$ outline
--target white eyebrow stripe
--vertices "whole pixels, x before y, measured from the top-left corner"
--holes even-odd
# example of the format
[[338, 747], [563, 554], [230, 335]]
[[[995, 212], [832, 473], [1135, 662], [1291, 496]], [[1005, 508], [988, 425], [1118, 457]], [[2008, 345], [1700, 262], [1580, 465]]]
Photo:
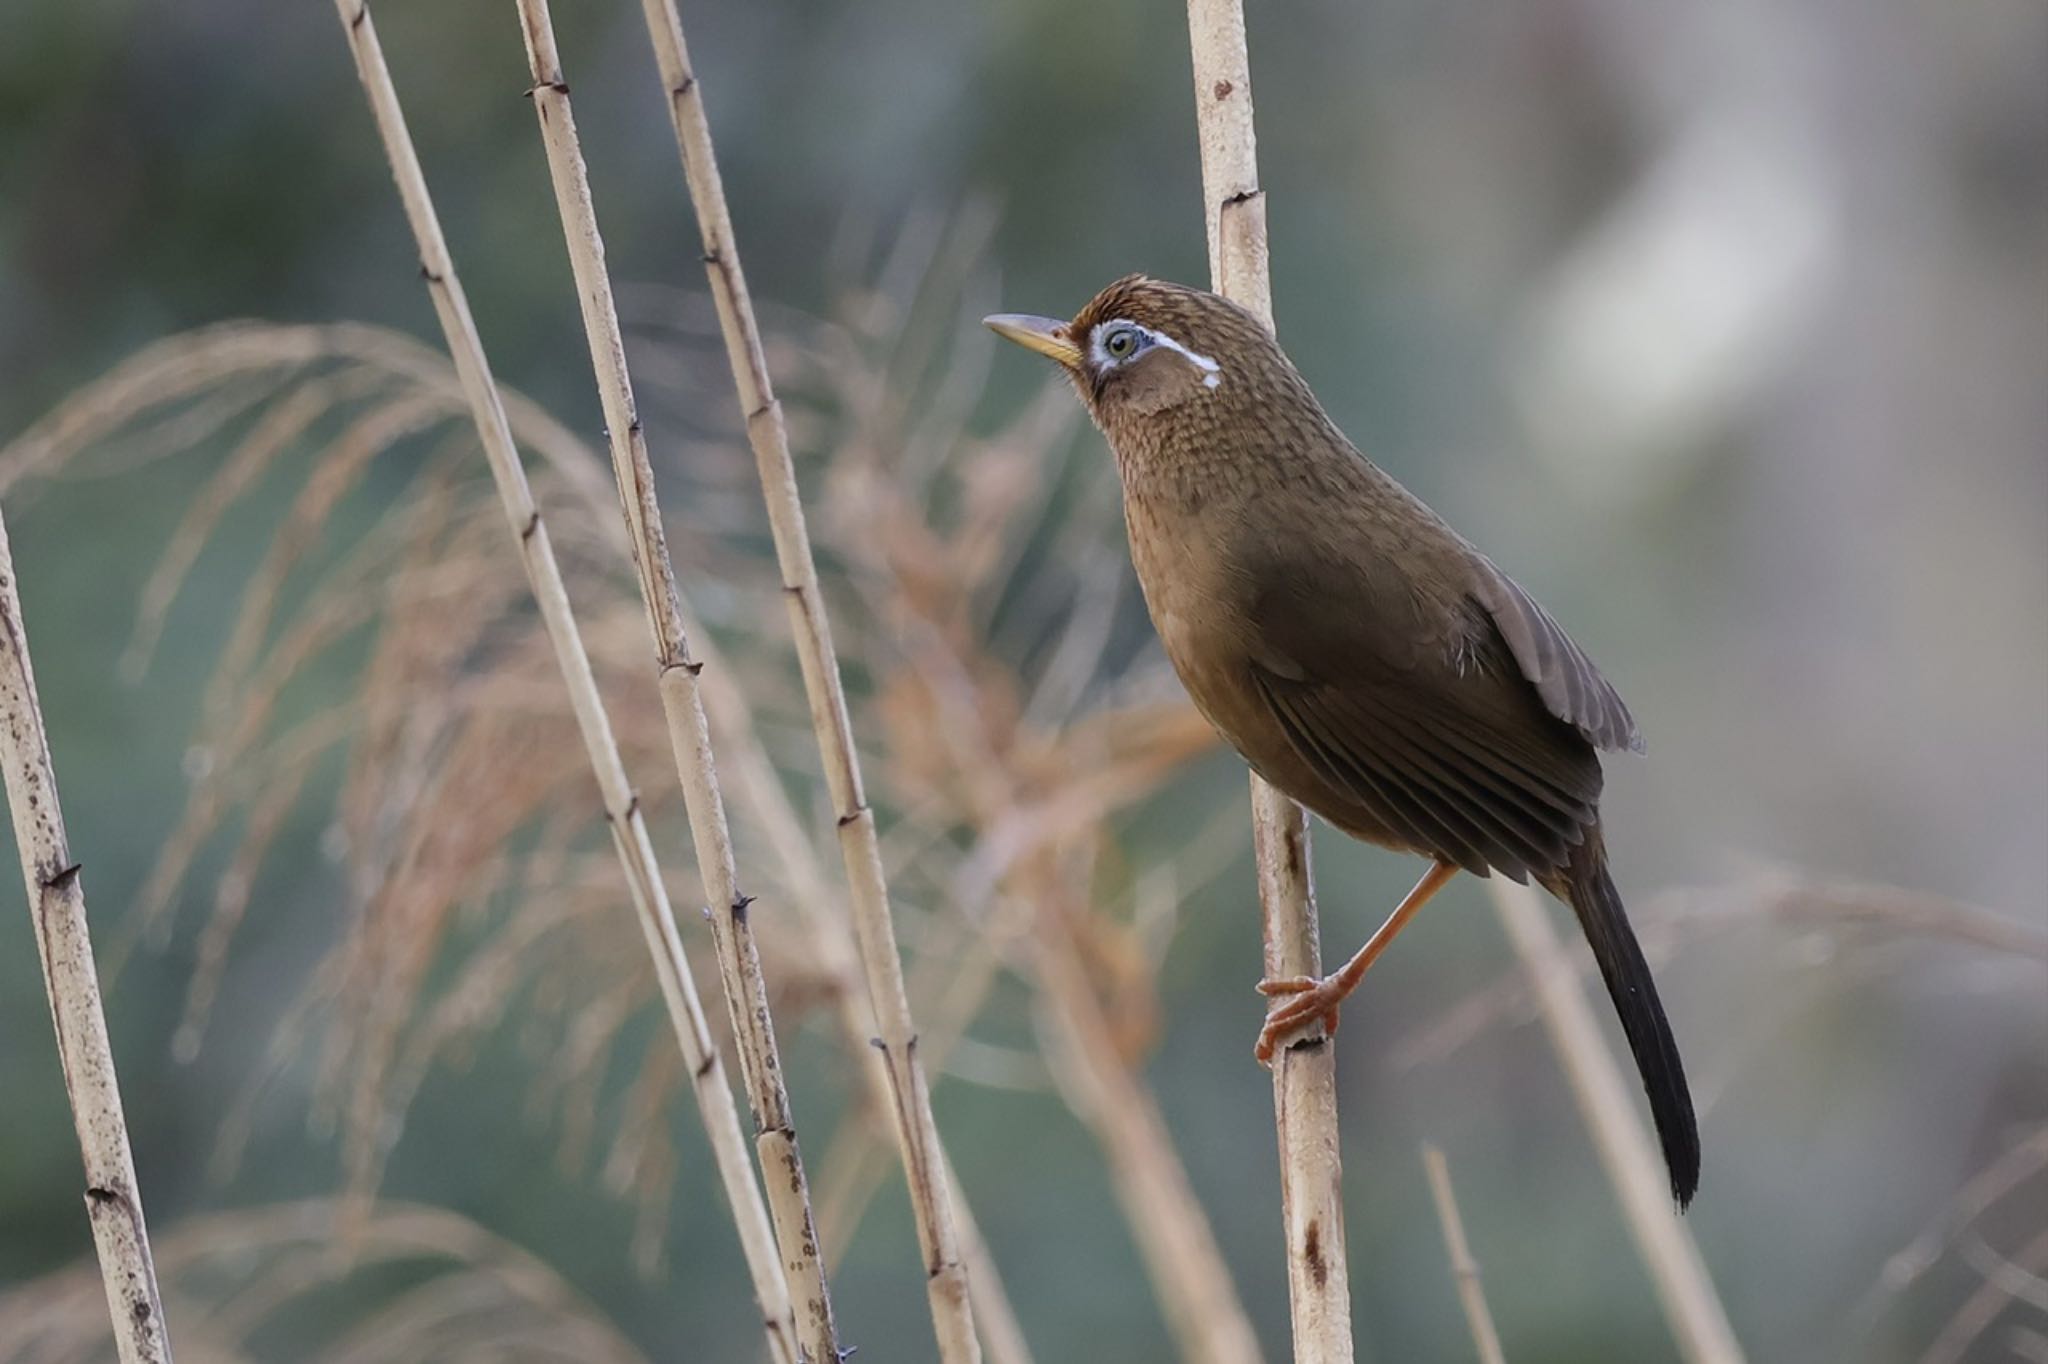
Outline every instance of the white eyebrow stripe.
[[1173, 338], [1162, 333], [1150, 329], [1140, 328], [1156, 343], [1166, 347], [1180, 354], [1194, 364], [1213, 379], [1220, 371], [1220, 367], [1216, 361], [1209, 357], [1193, 351]]
[[1104, 349], [1102, 339], [1110, 328], [1121, 325], [1130, 327], [1146, 336], [1153, 343], [1173, 351], [1185, 358], [1204, 374], [1203, 385], [1211, 390], [1219, 386], [1220, 365], [1212, 358], [1192, 350], [1168, 335], [1118, 317], [1097, 325], [1090, 337], [1091, 358], [1098, 364], [1106, 366], [1115, 363]]

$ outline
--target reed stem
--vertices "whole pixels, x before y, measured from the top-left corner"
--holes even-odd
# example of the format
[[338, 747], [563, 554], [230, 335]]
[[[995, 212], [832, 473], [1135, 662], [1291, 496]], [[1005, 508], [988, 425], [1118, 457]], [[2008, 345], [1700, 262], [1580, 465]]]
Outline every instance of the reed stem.
[[877, 1026], [875, 1044], [887, 1065], [894, 1124], [926, 1271], [929, 1303], [941, 1359], [947, 1364], [974, 1364], [981, 1356], [949, 1186], [905, 986], [873, 811], [868, 804], [780, 404], [775, 396], [722, 185], [699, 87], [673, 0], [642, 0], [703, 244], [703, 256], [763, 492], [813, 724], [837, 825], [850, 890], [855, 938]]
[[743, 1081], [749, 1096], [770, 1214], [796, 1314], [800, 1359], [833, 1364], [840, 1356], [805, 1174], [750, 917], [753, 898], [741, 891], [699, 683], [703, 664], [691, 655], [642, 423], [638, 416], [594, 206], [546, 0], [521, 0], [519, 7], [537, 115], [574, 276], [634, 561], [651, 631], [657, 682], [682, 787]]
[[1505, 1364], [1501, 1343], [1485, 1298], [1479, 1266], [1471, 1251], [1457, 1205], [1447, 1162], [1441, 1150], [1434, 1145], [1424, 1144], [1423, 1159], [1460, 1301], [1481, 1364]]
[[[1297, 1364], [1349, 1364], [1353, 1357], [1343, 1204], [1334, 1042], [1318, 1028], [1276, 1054], [1273, 1075], [1294, 1353]], [[1255, 134], [1242, 0], [1189, 0], [1188, 11], [1212, 287], [1272, 323], [1264, 194], [1258, 183]], [[1306, 818], [1299, 806], [1253, 774], [1251, 801], [1267, 977], [1322, 974]]]
[[488, 361], [440, 227], [370, 14], [361, 0], [336, 1], [421, 258], [422, 272], [458, 373], [518, 551], [571, 700], [636, 913], [645, 933], [654, 968], [693, 1086], [716, 1166], [731, 1208], [773, 1358], [780, 1364], [796, 1364], [800, 1351], [787, 1274], [777, 1255], [768, 1212], [749, 1160], [734, 1100], [699, 1000], [639, 803], [628, 778], [543, 518], [532, 495]]

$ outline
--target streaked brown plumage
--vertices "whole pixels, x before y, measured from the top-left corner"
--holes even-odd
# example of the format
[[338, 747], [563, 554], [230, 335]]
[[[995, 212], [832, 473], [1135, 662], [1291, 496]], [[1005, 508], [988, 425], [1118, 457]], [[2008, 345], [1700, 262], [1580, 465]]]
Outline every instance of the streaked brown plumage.
[[1682, 1066], [1649, 972], [1608, 873], [1597, 808], [1603, 782], [1598, 749], [1642, 748], [1633, 719], [1612, 686], [1534, 600], [1427, 507], [1371, 462], [1337, 429], [1268, 331], [1245, 309], [1208, 292], [1134, 276], [1109, 285], [1069, 323], [1011, 314], [989, 319], [996, 331], [1062, 363], [1112, 447], [1120, 470], [1131, 553], [1156, 630], [1195, 704], [1258, 773], [1353, 837], [1432, 858], [1436, 866], [1359, 957], [1325, 982], [1267, 982], [1281, 996], [1261, 1037], [1261, 1054], [1314, 1017], [1328, 1017], [1408, 916], [1456, 869], [1536, 881], [1573, 907], [1593, 949], [1643, 1076], [1678, 1202], [1688, 1202], [1698, 1181], [1698, 1136]]

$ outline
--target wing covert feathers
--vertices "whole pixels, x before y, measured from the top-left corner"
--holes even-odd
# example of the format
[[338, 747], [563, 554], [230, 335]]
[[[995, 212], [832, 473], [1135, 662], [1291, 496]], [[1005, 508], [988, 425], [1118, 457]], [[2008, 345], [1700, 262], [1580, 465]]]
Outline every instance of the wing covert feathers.
[[1479, 576], [1473, 593], [1491, 616], [1524, 676], [1534, 686], [1551, 714], [1573, 725], [1598, 748], [1643, 751], [1643, 739], [1626, 705], [1586, 655], [1530, 595], [1488, 561]]

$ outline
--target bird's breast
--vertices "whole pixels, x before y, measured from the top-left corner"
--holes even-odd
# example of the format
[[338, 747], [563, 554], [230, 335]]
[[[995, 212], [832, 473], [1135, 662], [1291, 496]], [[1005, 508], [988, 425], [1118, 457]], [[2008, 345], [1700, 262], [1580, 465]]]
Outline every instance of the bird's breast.
[[1260, 649], [1251, 601], [1228, 546], [1236, 531], [1226, 503], [1210, 502], [1195, 510], [1180, 502], [1165, 508], [1144, 497], [1126, 497], [1126, 517], [1133, 562], [1150, 615], [1168, 659], [1199, 710], [1239, 750], [1259, 765], [1271, 723], [1251, 686], [1248, 663]]

